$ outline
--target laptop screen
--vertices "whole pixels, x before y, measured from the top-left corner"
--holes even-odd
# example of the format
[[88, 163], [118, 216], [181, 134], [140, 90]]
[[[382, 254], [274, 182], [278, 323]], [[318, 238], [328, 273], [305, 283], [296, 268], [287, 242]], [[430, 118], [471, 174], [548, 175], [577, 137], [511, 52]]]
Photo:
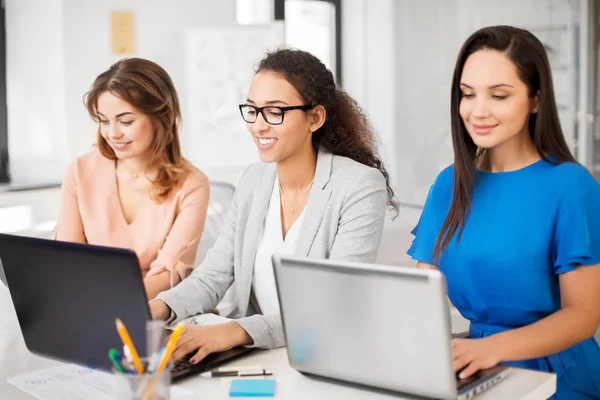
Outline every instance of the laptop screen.
[[137, 256], [130, 250], [104, 247], [0, 234], [0, 258], [7, 283], [26, 344], [30, 351], [40, 355], [109, 371], [112, 366], [108, 357], [108, 351], [111, 347], [122, 351], [122, 343], [115, 328], [115, 319], [120, 318], [126, 326], [140, 356], [145, 355], [145, 325], [150, 315]]

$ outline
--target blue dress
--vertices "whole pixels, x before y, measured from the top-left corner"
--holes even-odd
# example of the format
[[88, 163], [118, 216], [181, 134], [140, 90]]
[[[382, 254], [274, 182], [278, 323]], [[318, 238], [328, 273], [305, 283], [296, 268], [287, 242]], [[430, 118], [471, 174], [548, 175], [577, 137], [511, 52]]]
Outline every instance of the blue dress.
[[[575, 269], [577, 265], [587, 266], [600, 264], [600, 186], [585, 168], [575, 163], [554, 164], [541, 160], [518, 171], [499, 173], [476, 172], [476, 185], [472, 195], [472, 207], [458, 244], [455, 235], [437, 263], [432, 259], [435, 242], [449, 209], [452, 197], [454, 167], [450, 166], [441, 172], [431, 187], [419, 222], [413, 231], [415, 238], [408, 253], [413, 259], [438, 266], [446, 278], [449, 298], [465, 318], [470, 320], [470, 337], [478, 338], [531, 324], [559, 310], [561, 305], [558, 275]], [[551, 398], [558, 400], [600, 399], [600, 348], [595, 339], [591, 338], [559, 353], [542, 358], [506, 363], [518, 367], [557, 373], [557, 394]]]

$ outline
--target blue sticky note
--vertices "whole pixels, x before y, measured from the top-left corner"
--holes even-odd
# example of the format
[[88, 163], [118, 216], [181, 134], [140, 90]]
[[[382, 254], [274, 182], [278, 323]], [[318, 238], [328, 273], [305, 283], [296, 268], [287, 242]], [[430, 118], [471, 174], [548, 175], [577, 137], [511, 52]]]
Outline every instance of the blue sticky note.
[[244, 379], [233, 379], [231, 385], [229, 395], [232, 397], [273, 397], [275, 393], [275, 379], [252, 379], [248, 380]]

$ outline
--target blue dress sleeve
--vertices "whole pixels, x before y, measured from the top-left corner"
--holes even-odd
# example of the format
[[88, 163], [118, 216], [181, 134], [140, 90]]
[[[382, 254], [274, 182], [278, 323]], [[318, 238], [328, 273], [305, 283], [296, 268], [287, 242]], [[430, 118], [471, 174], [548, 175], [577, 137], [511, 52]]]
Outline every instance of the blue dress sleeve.
[[413, 242], [407, 253], [414, 260], [434, 265], [434, 249], [437, 238], [447, 214], [451, 197], [451, 187], [452, 173], [450, 169], [446, 169], [438, 177], [434, 183], [430, 188], [423, 211], [417, 224], [411, 232], [414, 236]]
[[600, 186], [596, 183], [581, 196], [572, 196], [562, 210], [557, 220], [554, 244], [554, 274], [560, 274], [574, 270], [578, 266], [587, 266], [600, 264]]

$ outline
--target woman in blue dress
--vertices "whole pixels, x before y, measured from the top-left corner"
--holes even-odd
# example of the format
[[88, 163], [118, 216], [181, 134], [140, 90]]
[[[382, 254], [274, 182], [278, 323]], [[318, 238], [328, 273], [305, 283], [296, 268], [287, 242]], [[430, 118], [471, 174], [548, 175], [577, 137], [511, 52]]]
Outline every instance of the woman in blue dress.
[[576, 163], [566, 144], [559, 121], [548, 59], [543, 46], [535, 36], [524, 30], [506, 26], [479, 29], [466, 41], [459, 54], [453, 77], [451, 96], [451, 112], [454, 164], [441, 172], [430, 189], [409, 253], [421, 268], [438, 268], [446, 276], [450, 300], [470, 323], [470, 339], [454, 339], [452, 345], [455, 370], [465, 378], [480, 369], [503, 363], [557, 374], [557, 390], [554, 400], [600, 399], [600, 348], [593, 336], [600, 323], [600, 185], [584, 167]]

